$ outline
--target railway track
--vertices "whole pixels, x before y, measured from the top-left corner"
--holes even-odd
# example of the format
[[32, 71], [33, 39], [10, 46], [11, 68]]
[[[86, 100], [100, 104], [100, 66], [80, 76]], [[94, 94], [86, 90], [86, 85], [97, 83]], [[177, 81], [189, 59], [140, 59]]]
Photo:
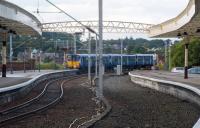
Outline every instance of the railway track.
[[76, 75], [69, 77], [56, 79], [54, 80], [50, 80], [45, 86], [43, 90], [40, 94], [33, 98], [21, 104], [10, 108], [2, 111], [0, 113], [0, 126], [5, 126], [3, 125], [9, 124], [13, 122], [30, 116], [38, 112], [46, 110], [54, 105], [60, 101], [64, 94], [63, 88], [64, 88], [65, 83], [79, 78], [84, 76], [86, 75]]

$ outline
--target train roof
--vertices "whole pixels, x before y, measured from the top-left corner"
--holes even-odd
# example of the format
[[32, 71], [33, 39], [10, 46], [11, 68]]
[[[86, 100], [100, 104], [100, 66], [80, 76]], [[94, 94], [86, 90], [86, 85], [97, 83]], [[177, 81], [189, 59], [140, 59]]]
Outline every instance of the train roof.
[[134, 55], [141, 56], [155, 56], [155, 54], [136, 54]]
[[[155, 56], [155, 54], [123, 54], [123, 56]], [[96, 56], [96, 54], [75, 54], [78, 56], [83, 56], [81, 57], [86, 56]], [[103, 56], [121, 56], [121, 54], [103, 54]], [[75, 55], [73, 54], [67, 54], [70, 55]]]

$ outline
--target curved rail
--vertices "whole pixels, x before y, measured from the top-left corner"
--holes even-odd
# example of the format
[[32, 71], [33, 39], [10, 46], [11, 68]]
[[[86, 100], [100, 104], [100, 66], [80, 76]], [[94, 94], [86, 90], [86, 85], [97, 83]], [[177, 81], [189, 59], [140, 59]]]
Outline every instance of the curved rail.
[[[8, 116], [7, 117], [9, 118], [5, 119], [2, 119], [0, 122], [0, 126], [2, 126], [8, 124], [10, 122], [15, 121], [13, 120], [18, 120], [27, 116], [29, 116], [37, 112], [42, 111], [43, 111], [54, 105], [61, 100], [64, 94], [64, 89], [63, 87], [65, 83], [81, 77], [83, 77], [83, 75], [79, 76], [75, 75], [75, 76], [68, 77], [68, 78], [68, 80], [63, 80], [61, 79], [67, 78], [67, 77], [61, 78], [48, 82], [43, 90], [39, 95], [32, 99], [26, 102], [19, 105], [13, 107], [4, 111], [1, 112], [0, 118]], [[42, 97], [48, 90], [50, 86], [50, 85], [59, 80], [61, 80], [63, 81], [62, 82], [60, 85], [59, 90], [59, 95], [57, 96], [45, 105], [42, 106], [38, 108], [25, 108], [28, 107], [34, 107], [30, 105], [37, 101], [42, 99]], [[13, 113], [19, 113], [21, 114], [17, 115], [12, 115]], [[20, 113], [20, 110], [21, 111], [23, 112]], [[11, 114], [11, 115], [10, 117], [9, 114]], [[28, 110], [29, 109], [31, 110]]]
[[0, 112], [1, 115], [6, 114], [15, 110], [21, 108], [25, 107], [29, 105], [35, 101], [37, 100], [44, 95], [46, 90], [47, 90], [47, 87], [52, 83], [56, 81], [57, 80], [53, 80], [53, 81], [48, 82], [45, 86], [42, 92], [37, 96], [32, 99], [25, 102], [21, 104], [15, 106], [7, 109]]

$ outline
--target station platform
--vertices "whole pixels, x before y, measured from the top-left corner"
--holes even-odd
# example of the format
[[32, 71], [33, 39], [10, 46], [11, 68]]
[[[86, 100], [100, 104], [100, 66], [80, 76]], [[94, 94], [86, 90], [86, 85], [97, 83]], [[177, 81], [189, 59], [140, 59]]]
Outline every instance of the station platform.
[[147, 70], [143, 71], [139, 70], [141, 71], [137, 70], [139, 71], [132, 71], [131, 73], [135, 75], [143, 76], [157, 79], [171, 81], [185, 84], [196, 87], [196, 88], [200, 89], [200, 75], [198, 74], [189, 74], [189, 79], [184, 79], [184, 74], [182, 73], [175, 73], [164, 71], [157, 71]]
[[38, 71], [26, 71], [26, 73], [23, 72], [25, 71], [14, 71], [14, 74], [10, 74], [10, 72], [7, 72], [7, 77], [5, 78], [0, 78], [0, 88], [10, 87], [12, 86], [26, 82], [33, 78], [34, 78], [40, 75], [56, 71], [54, 70], [41, 70], [40, 72]]

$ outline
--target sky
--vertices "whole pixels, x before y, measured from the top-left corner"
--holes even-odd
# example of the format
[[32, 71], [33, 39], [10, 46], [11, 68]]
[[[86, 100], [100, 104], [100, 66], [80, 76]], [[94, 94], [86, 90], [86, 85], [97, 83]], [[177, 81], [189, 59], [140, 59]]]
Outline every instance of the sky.
[[[154, 24], [158, 24], [165, 21], [177, 16], [177, 15], [181, 13], [188, 3], [188, 0], [103, 0], [104, 16], [104, 20], [121, 21], [125, 21], [145, 23]], [[98, 0], [49, 0], [79, 20], [98, 20]], [[38, 7], [40, 11], [48, 11], [46, 12], [59, 11], [44, 0], [8, 0], [8, 1], [16, 4], [32, 13], [37, 10]], [[51, 22], [64, 21], [71, 20], [63, 14], [46, 14], [43, 13], [39, 14], [33, 14], [42, 22]], [[140, 37], [147, 38], [147, 36], [140, 34], [134, 34], [129, 35], [121, 34], [116, 34], [111, 36], [106, 34], [104, 37], [109, 39], [116, 38], [123, 38], [127, 36], [136, 38]]]

